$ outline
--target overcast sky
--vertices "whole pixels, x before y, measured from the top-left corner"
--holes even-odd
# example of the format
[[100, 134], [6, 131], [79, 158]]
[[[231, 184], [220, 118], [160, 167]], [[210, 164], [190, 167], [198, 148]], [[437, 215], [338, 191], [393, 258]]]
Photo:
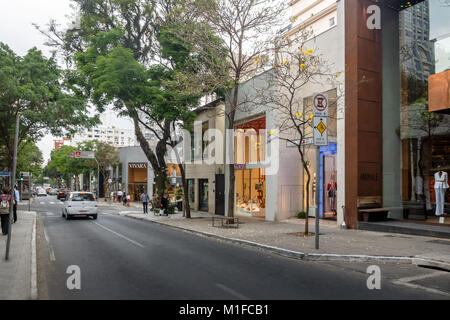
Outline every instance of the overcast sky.
[[[71, 0], [0, 0], [0, 41], [5, 43], [17, 53], [22, 56], [32, 47], [36, 47], [41, 50], [46, 56], [50, 56], [50, 50], [44, 45], [45, 39], [31, 24], [36, 23], [44, 27], [51, 17], [63, 26], [66, 26], [70, 20], [68, 17], [72, 11], [70, 7]], [[431, 8], [431, 29], [432, 36], [439, 36], [450, 31], [449, 23], [450, 11], [450, 7], [444, 8], [438, 5], [440, 0], [430, 0]], [[102, 117], [102, 121], [104, 125], [114, 125], [120, 128], [133, 128], [132, 121], [124, 119], [118, 119], [113, 112], [107, 112]], [[37, 144], [42, 151], [46, 162], [49, 158], [50, 153], [53, 147], [53, 137], [47, 136]], [[447, 38], [444, 43], [450, 43], [450, 38]]]
[[[36, 23], [44, 27], [52, 17], [54, 19], [63, 26], [66, 26], [70, 20], [68, 16], [73, 11], [70, 7], [71, 0], [0, 0], [0, 41], [7, 44], [15, 53], [21, 56], [25, 55], [30, 48], [36, 47], [42, 51], [45, 56], [50, 57], [50, 49], [44, 45], [45, 39], [34, 27], [31, 23]], [[117, 118], [114, 112], [106, 112], [102, 117], [102, 121], [104, 125], [113, 125], [119, 128], [133, 128], [131, 121]], [[53, 145], [54, 136], [48, 135], [37, 144], [43, 153], [44, 160], [48, 161]]]

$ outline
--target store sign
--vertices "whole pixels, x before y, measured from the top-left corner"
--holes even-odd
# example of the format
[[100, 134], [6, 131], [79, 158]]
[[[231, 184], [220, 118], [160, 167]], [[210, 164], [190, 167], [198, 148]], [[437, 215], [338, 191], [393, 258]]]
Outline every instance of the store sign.
[[10, 172], [0, 172], [0, 176], [5, 177], [9, 177], [10, 176]]
[[95, 152], [93, 151], [76, 151], [74, 152], [70, 152], [69, 155], [70, 158], [81, 159], [94, 159], [95, 157]]
[[129, 165], [128, 165], [130, 169], [147, 169], [147, 163], [129, 163]]

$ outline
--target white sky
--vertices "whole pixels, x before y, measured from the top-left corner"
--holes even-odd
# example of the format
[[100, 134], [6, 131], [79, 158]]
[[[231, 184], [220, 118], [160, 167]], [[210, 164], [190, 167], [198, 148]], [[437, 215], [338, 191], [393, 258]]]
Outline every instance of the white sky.
[[[36, 47], [42, 51], [45, 56], [50, 56], [50, 49], [44, 45], [45, 39], [34, 27], [31, 23], [36, 23], [41, 26], [45, 26], [52, 17], [54, 19], [63, 26], [67, 26], [69, 19], [67, 15], [71, 15], [70, 0], [0, 0], [0, 41], [8, 45], [17, 54], [21, 56], [25, 55], [30, 48]], [[125, 119], [118, 119], [113, 111], [105, 113], [102, 117], [102, 121], [104, 125], [113, 125], [119, 128], [133, 128], [132, 121]], [[49, 134], [37, 143], [43, 154], [45, 162], [49, 159], [50, 153], [54, 145], [52, 140], [56, 139]]]

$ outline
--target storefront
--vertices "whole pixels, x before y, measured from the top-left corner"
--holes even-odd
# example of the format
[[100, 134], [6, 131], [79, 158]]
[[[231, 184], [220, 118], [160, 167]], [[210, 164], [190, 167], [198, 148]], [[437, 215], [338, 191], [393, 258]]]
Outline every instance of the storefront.
[[[371, 1], [348, 0], [344, 2], [345, 20], [346, 75], [345, 120], [345, 221], [351, 228], [358, 228], [359, 209], [367, 207], [383, 207], [389, 210], [389, 218], [419, 220], [425, 223], [440, 221], [436, 215], [436, 201], [434, 186], [436, 172], [450, 172], [450, 108], [448, 95], [449, 79], [445, 74], [450, 68], [449, 6], [440, 1], [417, 1], [406, 5], [401, 1], [380, 2], [382, 28], [368, 28], [366, 11]], [[442, 99], [438, 106], [439, 111], [433, 110], [431, 102], [441, 88], [429, 80], [442, 74], [440, 85], [444, 90], [446, 99]], [[448, 194], [444, 194], [446, 204], [442, 203], [445, 212], [449, 213]]]
[[141, 193], [148, 193], [148, 163], [144, 162], [140, 163], [128, 163], [128, 183], [127, 194], [129, 194], [131, 198], [131, 201], [139, 201]]
[[235, 188], [236, 210], [238, 214], [256, 217], [265, 217], [266, 213], [266, 178], [264, 172], [264, 168], [261, 167], [260, 163], [265, 160], [266, 136], [265, 138], [266, 116], [260, 116], [248, 121], [243, 121], [235, 127], [235, 172], [236, 180]]
[[145, 155], [140, 147], [125, 147], [120, 149], [121, 170], [117, 169], [116, 176], [117, 174], [118, 189], [130, 195], [131, 201], [140, 201], [140, 195], [145, 191], [149, 196], [153, 196], [154, 184], [153, 171]]

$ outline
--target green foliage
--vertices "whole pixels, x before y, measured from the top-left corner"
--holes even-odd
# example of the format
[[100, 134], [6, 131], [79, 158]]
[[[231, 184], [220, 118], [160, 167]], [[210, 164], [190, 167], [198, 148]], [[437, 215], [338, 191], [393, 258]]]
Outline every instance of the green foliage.
[[298, 213], [297, 216], [299, 219], [306, 219], [307, 215], [306, 212], [302, 211]]
[[175, 206], [171, 204], [168, 205], [167, 214], [175, 214]]
[[38, 141], [45, 133], [49, 132], [56, 136], [69, 135], [73, 133], [82, 126], [90, 126], [98, 123], [98, 118], [90, 117], [85, 100], [72, 92], [65, 81], [64, 74], [58, 67], [54, 60], [45, 58], [40, 51], [35, 48], [29, 50], [24, 57], [17, 56], [6, 44], [0, 43], [0, 94], [0, 144], [6, 148], [6, 161], [9, 167], [12, 162], [15, 125], [16, 116], [20, 112], [19, 143], [19, 148], [24, 148], [21, 144], [25, 141]]

